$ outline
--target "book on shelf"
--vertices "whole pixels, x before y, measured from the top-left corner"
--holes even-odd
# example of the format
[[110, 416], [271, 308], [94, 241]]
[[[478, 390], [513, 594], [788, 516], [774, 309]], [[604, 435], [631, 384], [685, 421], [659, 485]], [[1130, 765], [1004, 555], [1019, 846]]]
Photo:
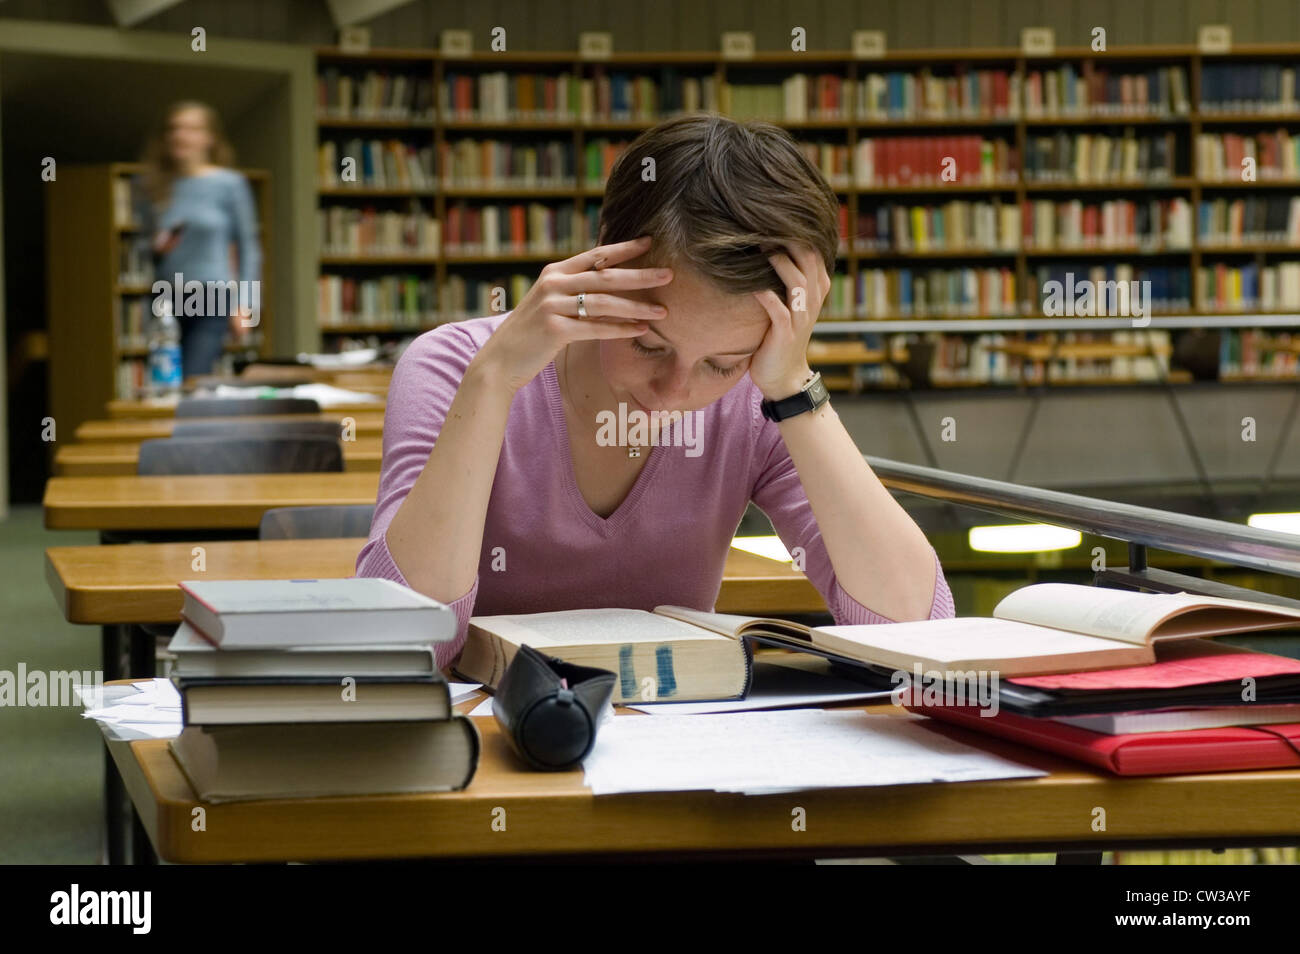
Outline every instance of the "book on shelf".
[[1250, 182], [1246, 177], [1246, 159], [1254, 160], [1254, 181], [1294, 181], [1300, 179], [1300, 137], [1291, 135], [1285, 128], [1273, 131], [1262, 131], [1256, 134], [1203, 132], [1197, 137], [1195, 151], [1197, 175], [1205, 182]]
[[1017, 314], [1015, 268], [1003, 267], [929, 268], [861, 268], [856, 275], [855, 316], [861, 318], [997, 316], [1013, 316]]
[[370, 206], [361, 209], [339, 205], [319, 209], [317, 214], [320, 246], [323, 254], [333, 256], [358, 256], [398, 257], [402, 256], [435, 257], [441, 253], [441, 222], [413, 200], [405, 211], [387, 210], [379, 211]]
[[[437, 166], [440, 174], [440, 185], [447, 189], [464, 188], [482, 189], [497, 188], [576, 188], [576, 174], [573, 143], [559, 140], [537, 143], [461, 138], [440, 143]], [[596, 143], [590, 141], [586, 145], [589, 166]]]
[[133, 296], [121, 295], [116, 298], [118, 313], [118, 348], [123, 349], [143, 349], [148, 347], [148, 330], [153, 317], [145, 296]]
[[1188, 250], [1192, 242], [1192, 214], [1190, 201], [1182, 197], [1154, 198], [1139, 202], [1126, 199], [1112, 199], [1099, 202], [1086, 202], [1076, 199], [1058, 202], [1051, 199], [1026, 200], [1022, 205], [1024, 245], [1027, 250], [1050, 251], [1084, 248], [1101, 248], [1155, 250]]
[[590, 65], [592, 76], [579, 78], [566, 70], [555, 74], [491, 72], [470, 73], [449, 70], [438, 90], [440, 116], [455, 122], [495, 122], [516, 121], [582, 123], [625, 121], [653, 122], [672, 115], [719, 110], [719, 92], [711, 69], [694, 74], [672, 66], [635, 71], [610, 69], [606, 64], [595, 63]]
[[[317, 150], [318, 178], [321, 188], [339, 188], [411, 190], [432, 190], [435, 181], [432, 146], [420, 146], [399, 140], [364, 140], [355, 137], [340, 144], [332, 140], [322, 141]], [[352, 159], [352, 176], [344, 180], [343, 159]]]
[[490, 122], [523, 121], [571, 122], [579, 111], [580, 88], [576, 77], [567, 70], [554, 75], [496, 70], [470, 74], [448, 69], [438, 90], [438, 113], [444, 120]]
[[633, 700], [642, 692], [644, 676], [657, 680], [656, 697], [689, 700], [744, 697], [752, 674], [752, 641], [823, 655], [847, 664], [873, 669], [878, 676], [915, 669], [992, 671], [1011, 677], [1140, 666], [1156, 662], [1155, 646], [1158, 642], [1300, 625], [1300, 610], [1252, 602], [1186, 594], [1147, 594], [1072, 584], [1049, 583], [1024, 586], [999, 602], [992, 618], [964, 617], [884, 624], [810, 627], [788, 621], [714, 613], [675, 606], [659, 606], [653, 610], [591, 609], [519, 615], [471, 617], [466, 645], [455, 668], [467, 678], [495, 687], [521, 644], [573, 663], [611, 670], [622, 676], [614, 702]]
[[134, 399], [141, 395], [148, 385], [150, 380], [147, 359], [133, 357], [123, 359], [117, 364], [115, 380], [115, 393], [118, 400], [129, 400]]
[[975, 136], [885, 136], [859, 138], [854, 152], [854, 181], [861, 189], [917, 185], [940, 186], [949, 183], [960, 185], [993, 185], [1014, 186], [1018, 179], [1017, 150], [1007, 139]]
[[317, 112], [320, 117], [330, 119], [432, 121], [432, 109], [432, 78], [416, 74], [372, 69], [357, 73], [331, 65], [320, 71], [316, 81]]
[[113, 215], [114, 225], [121, 230], [140, 227], [139, 212], [146, 201], [142, 177], [137, 174], [119, 174], [112, 179]]
[[1026, 139], [1024, 176], [1027, 183], [1100, 184], [1125, 183], [1160, 183], [1176, 177], [1177, 149], [1173, 132], [1137, 134], [1130, 128], [1122, 135], [1079, 133], [1060, 130], [1052, 134], [1030, 134]]
[[1282, 262], [1262, 267], [1253, 262], [1238, 265], [1225, 262], [1203, 265], [1198, 271], [1198, 291], [1203, 307], [1220, 311], [1239, 312], [1258, 308], [1267, 311], [1300, 309], [1300, 262]]
[[496, 290], [503, 287], [506, 291], [506, 311], [518, 303], [532, 286], [536, 276], [515, 273], [495, 280], [474, 279], [455, 274], [449, 275], [446, 283], [440, 291], [439, 311], [449, 322], [496, 313], [502, 309], [496, 299]]
[[428, 643], [453, 639], [456, 627], [454, 615], [448, 607], [394, 581], [377, 578], [357, 577], [325, 580], [187, 580], [178, 584], [184, 595], [182, 617], [214, 644], [227, 648], [283, 648], [298, 645]]
[[808, 160], [822, 175], [833, 189], [843, 190], [848, 188], [853, 181], [852, 176], [851, 151], [847, 145], [823, 141], [813, 141], [802, 139], [795, 144]]
[[571, 204], [559, 205], [536, 202], [525, 203], [472, 205], [462, 200], [447, 203], [444, 236], [447, 253], [468, 255], [553, 254], [563, 259], [578, 250], [580, 240], [588, 235], [592, 224], [590, 213], [576, 211]]
[[1198, 243], [1204, 248], [1239, 246], [1245, 244], [1273, 244], [1282, 247], [1293, 247], [1300, 244], [1300, 195], [1254, 195], [1245, 197], [1221, 197], [1201, 200], [1197, 214]]
[[952, 75], [935, 75], [931, 70], [872, 72], [857, 81], [854, 117], [865, 122], [931, 119], [1013, 119], [1018, 117], [1021, 103], [1020, 74], [1007, 68], [973, 69], [958, 66]]
[[154, 280], [154, 267], [153, 252], [150, 238], [142, 235], [123, 235], [119, 243], [119, 256], [118, 283], [123, 286], [151, 286]]
[[1220, 336], [1219, 373], [1221, 377], [1296, 377], [1300, 367], [1300, 336], [1287, 333], [1274, 334], [1262, 329], [1221, 329]]
[[413, 275], [387, 275], [376, 278], [360, 279], [330, 274], [318, 276], [317, 314], [320, 324], [324, 327], [352, 324], [378, 326], [382, 325], [413, 329], [434, 325], [438, 320], [437, 298], [432, 280]]
[[1203, 114], [1262, 113], [1294, 114], [1299, 110], [1296, 97], [1296, 72], [1294, 67], [1275, 63], [1204, 63], [1201, 72], [1201, 97], [1200, 110]]
[[885, 250], [909, 252], [960, 251], [1015, 252], [1020, 246], [1021, 216], [1014, 202], [1004, 202], [996, 198], [990, 201], [955, 199], [942, 204], [931, 203], [912, 205], [886, 202], [859, 211], [857, 243], [859, 250]]
[[1121, 262], [1103, 264], [1062, 260], [1040, 265], [1032, 269], [1030, 287], [1037, 289], [1039, 298], [1025, 310], [1038, 314], [1049, 314], [1047, 306], [1054, 293], [1049, 287], [1053, 282], [1060, 286], [1062, 308], [1053, 316], [1079, 317], [1123, 314], [1124, 308], [1121, 287], [1129, 292], [1128, 312], [1135, 312], [1131, 293], [1137, 281], [1139, 291], [1149, 287], [1149, 298], [1142, 294], [1152, 313], [1170, 313], [1190, 309], [1192, 299], [1192, 279], [1188, 266], [1138, 265]]
[[1032, 69], [1023, 78], [1024, 114], [1029, 119], [1046, 119], [1080, 117], [1105, 117], [1186, 115], [1189, 111], [1187, 75], [1184, 66], [1172, 65], [1146, 69], [1099, 67], [1090, 59], [1077, 66], [1069, 61], [1049, 69]]

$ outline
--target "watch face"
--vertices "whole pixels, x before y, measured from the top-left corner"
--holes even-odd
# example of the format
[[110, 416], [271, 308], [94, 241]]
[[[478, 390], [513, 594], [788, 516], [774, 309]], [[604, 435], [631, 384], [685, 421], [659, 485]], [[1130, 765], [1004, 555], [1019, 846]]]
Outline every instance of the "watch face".
[[819, 377], [809, 389], [808, 394], [814, 403], [818, 403], [828, 399], [829, 395], [823, 380]]

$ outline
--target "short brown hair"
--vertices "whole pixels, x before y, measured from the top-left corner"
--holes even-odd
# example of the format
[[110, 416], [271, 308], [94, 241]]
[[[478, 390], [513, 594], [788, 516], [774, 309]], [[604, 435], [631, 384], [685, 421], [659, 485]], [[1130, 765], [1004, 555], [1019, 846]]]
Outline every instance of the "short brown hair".
[[[839, 199], [816, 167], [782, 127], [764, 121], [739, 121], [707, 112], [670, 119], [643, 132], [621, 154], [611, 169], [600, 214], [600, 244], [611, 244], [651, 234], [654, 241], [646, 260], [652, 264], [683, 264], [699, 271], [725, 293], [742, 294], [769, 288], [784, 297], [787, 288], [766, 257], [769, 252], [792, 243], [803, 243], [821, 254], [829, 274], [834, 274], [839, 241]], [[654, 160], [654, 179], [642, 179], [646, 157]]]

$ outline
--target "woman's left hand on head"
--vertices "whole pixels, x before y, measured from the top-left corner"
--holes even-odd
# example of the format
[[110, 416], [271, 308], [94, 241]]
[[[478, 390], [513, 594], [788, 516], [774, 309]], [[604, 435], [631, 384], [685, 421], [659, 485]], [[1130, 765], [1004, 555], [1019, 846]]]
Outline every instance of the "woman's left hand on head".
[[807, 358], [807, 347], [822, 304], [830, 289], [831, 281], [821, 256], [808, 246], [795, 245], [788, 251], [780, 250], [768, 255], [769, 260], [786, 285], [787, 295], [784, 301], [774, 291], [766, 290], [753, 293], [768, 313], [770, 324], [762, 344], [751, 360], [749, 372], [752, 381], [768, 400], [780, 400], [798, 392], [811, 376]]

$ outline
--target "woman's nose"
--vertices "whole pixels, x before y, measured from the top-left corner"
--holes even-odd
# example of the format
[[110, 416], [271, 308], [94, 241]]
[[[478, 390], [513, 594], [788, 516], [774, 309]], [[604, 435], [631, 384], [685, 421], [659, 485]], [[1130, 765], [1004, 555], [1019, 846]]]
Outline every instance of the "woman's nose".
[[675, 403], [679, 403], [689, 393], [689, 383], [690, 369], [674, 361], [670, 366], [660, 371], [653, 380], [652, 387], [661, 404], [671, 406]]

